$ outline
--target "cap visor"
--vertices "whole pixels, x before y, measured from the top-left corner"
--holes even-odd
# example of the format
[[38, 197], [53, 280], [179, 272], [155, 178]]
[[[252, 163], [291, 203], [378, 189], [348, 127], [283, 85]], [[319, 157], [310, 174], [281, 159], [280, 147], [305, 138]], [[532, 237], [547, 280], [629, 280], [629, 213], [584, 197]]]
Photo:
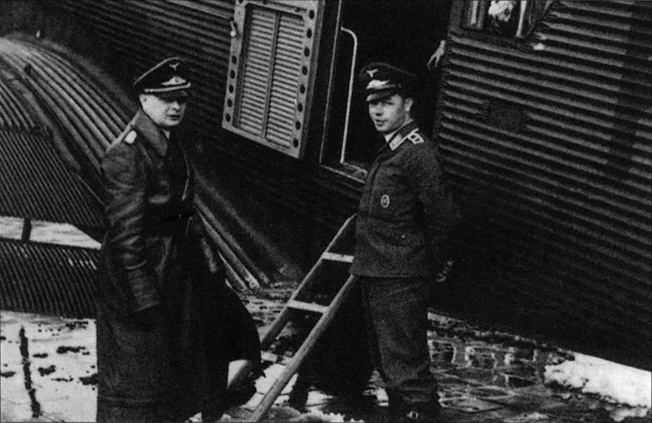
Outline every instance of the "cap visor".
[[174, 90], [162, 92], [154, 93], [153, 94], [160, 98], [167, 100], [186, 99], [190, 96], [189, 92], [187, 90], [183, 89], [181, 90]]
[[366, 102], [370, 102], [382, 100], [382, 99], [393, 96], [394, 94], [398, 93], [398, 90], [394, 89], [389, 89], [371, 93], [367, 95]]

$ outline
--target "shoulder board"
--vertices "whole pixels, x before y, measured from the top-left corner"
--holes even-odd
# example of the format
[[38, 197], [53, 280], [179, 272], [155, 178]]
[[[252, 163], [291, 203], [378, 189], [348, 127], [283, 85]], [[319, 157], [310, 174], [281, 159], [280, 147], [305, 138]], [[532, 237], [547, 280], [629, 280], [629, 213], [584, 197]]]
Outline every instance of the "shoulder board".
[[134, 130], [132, 121], [130, 122], [117, 137], [113, 140], [112, 144], [119, 144], [123, 142], [130, 145], [134, 143], [134, 142], [137, 137], [137, 132]]
[[415, 129], [406, 136], [405, 139], [409, 140], [412, 144], [418, 144], [423, 143], [426, 141], [425, 140], [421, 134], [420, 134], [418, 129]]
[[137, 135], [136, 131], [132, 130], [131, 131], [127, 133], [127, 134], [124, 138], [124, 142], [128, 144], [133, 144], [137, 137]]

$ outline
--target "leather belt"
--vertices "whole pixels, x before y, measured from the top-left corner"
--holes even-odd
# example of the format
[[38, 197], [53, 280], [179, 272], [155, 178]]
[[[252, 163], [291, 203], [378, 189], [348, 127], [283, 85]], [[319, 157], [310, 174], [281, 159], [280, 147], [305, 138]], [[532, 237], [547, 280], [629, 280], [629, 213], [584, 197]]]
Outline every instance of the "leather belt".
[[149, 227], [149, 233], [153, 235], [166, 236], [187, 235], [192, 221], [192, 215], [184, 215], [180, 214], [180, 215], [170, 217]]

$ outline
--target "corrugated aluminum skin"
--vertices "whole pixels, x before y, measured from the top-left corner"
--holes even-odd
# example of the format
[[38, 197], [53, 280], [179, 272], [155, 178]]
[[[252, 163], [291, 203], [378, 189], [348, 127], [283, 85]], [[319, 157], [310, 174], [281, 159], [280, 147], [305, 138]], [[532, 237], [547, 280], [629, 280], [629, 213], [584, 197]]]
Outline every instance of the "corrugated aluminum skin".
[[[227, 59], [230, 51], [229, 21], [233, 14], [233, 6], [230, 1], [216, 0], [187, 1], [173, 0], [166, 1], [136, 0], [119, 1], [113, 0], [99, 2], [86, 0], [60, 0], [57, 6], [86, 22], [95, 29], [95, 35], [106, 39], [120, 56], [120, 65], [126, 65], [130, 67], [128, 74], [137, 75], [145, 71], [160, 59], [176, 52], [181, 52], [192, 68], [195, 86], [193, 102], [202, 113], [196, 122], [204, 128], [215, 128], [220, 126], [224, 82], [226, 78]], [[220, 86], [223, 90], [215, 90], [214, 86]]]
[[[25, 96], [30, 90], [25, 79], [37, 78], [41, 81], [45, 81], [39, 72], [42, 67], [56, 73], [58, 66], [53, 60], [41, 62], [39, 56], [25, 50], [20, 42], [3, 39], [0, 43], [0, 64], [2, 70], [0, 74], [0, 189], [2, 196], [0, 203], [0, 215], [26, 218], [71, 224], [85, 228], [101, 228], [103, 224], [102, 212], [97, 201], [80, 178], [67, 167], [55, 145], [52, 132], [47, 129], [48, 124], [37, 111], [41, 109], [34, 96]], [[55, 90], [47, 89], [50, 94], [57, 95]]]
[[[80, 179], [67, 170], [54, 147], [51, 140], [44, 136], [22, 132], [7, 131], [0, 127], [0, 192], [2, 196], [0, 203], [0, 216], [9, 216], [63, 223], [68, 223], [85, 228], [100, 228], [103, 224], [102, 211], [97, 202], [92, 198]], [[0, 77], [0, 87], [3, 81]]]
[[26, 243], [10, 240], [0, 240], [0, 309], [76, 318], [91, 318], [96, 316], [95, 294], [96, 296], [94, 281], [96, 277], [98, 257], [98, 250], [33, 243]]
[[556, 2], [534, 33], [521, 44], [500, 41], [457, 27], [452, 30], [447, 46], [447, 66], [439, 102], [437, 135], [470, 222], [474, 222], [472, 240], [486, 247], [479, 252], [497, 276], [473, 287], [491, 297], [501, 297], [498, 304], [512, 304], [515, 321], [522, 315], [536, 316], [554, 332], [582, 328], [599, 343], [614, 343], [636, 355], [649, 350], [652, 330], [651, 316], [652, 111], [652, 2]]
[[27, 131], [32, 132], [36, 130], [37, 125], [32, 116], [33, 112], [29, 110], [25, 102], [8, 84], [4, 83], [4, 75], [0, 75], [0, 128], [16, 131]]
[[[108, 80], [99, 80], [100, 76], [88, 70], [88, 64], [75, 65], [82, 59], [66, 57], [65, 52], [24, 39], [0, 39], [0, 63], [24, 85], [24, 91], [31, 93], [31, 100], [36, 103], [35, 107], [47, 114], [50, 121], [61, 121], [63, 134], [58, 146], [63, 156], [70, 162], [74, 162], [94, 191], [99, 191], [99, 165], [105, 149], [117, 136], [131, 117], [129, 110], [131, 106], [128, 100], [119, 96], [119, 92], [112, 88]], [[45, 122], [39, 122], [40, 126], [45, 127], [49, 125]], [[14, 93], [20, 98], [21, 93]]]

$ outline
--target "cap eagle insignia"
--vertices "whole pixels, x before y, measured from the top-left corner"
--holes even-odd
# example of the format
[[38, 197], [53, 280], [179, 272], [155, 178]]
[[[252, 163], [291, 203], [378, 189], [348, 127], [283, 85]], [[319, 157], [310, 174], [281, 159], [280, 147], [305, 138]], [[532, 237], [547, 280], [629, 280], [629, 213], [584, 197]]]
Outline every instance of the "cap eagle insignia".
[[390, 86], [389, 85], [390, 80], [383, 80], [385, 81], [377, 80], [371, 80], [368, 84], [366, 88], [369, 89], [376, 89], [374, 90], [382, 89]]
[[181, 85], [186, 83], [187, 81], [184, 79], [176, 75], [169, 80], [165, 82], [162, 82], [161, 85], [166, 86], [177, 85]]

